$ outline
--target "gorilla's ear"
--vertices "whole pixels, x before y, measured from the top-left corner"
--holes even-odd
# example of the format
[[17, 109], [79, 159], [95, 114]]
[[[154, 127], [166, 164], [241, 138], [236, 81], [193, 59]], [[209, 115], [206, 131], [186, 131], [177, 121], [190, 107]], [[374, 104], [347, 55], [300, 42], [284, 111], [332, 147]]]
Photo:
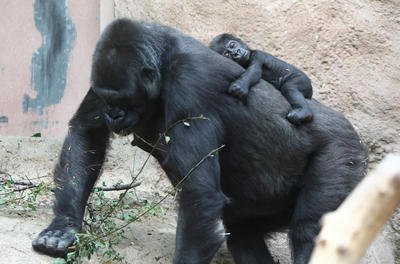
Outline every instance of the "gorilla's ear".
[[148, 67], [143, 67], [141, 73], [141, 77], [142, 83], [145, 89], [145, 91], [147, 95], [150, 99], [152, 99], [156, 98], [159, 94], [159, 90], [160, 90], [159, 86], [160, 80], [160, 75], [155, 69]]

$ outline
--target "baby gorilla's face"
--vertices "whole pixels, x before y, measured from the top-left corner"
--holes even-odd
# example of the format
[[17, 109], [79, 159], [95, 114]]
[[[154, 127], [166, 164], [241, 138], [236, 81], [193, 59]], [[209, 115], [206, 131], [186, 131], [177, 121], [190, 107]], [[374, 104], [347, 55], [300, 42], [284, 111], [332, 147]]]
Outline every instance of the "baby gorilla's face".
[[240, 42], [235, 40], [231, 40], [226, 43], [226, 44], [222, 55], [233, 60], [243, 66], [247, 63], [250, 57], [250, 52], [246, 44]]

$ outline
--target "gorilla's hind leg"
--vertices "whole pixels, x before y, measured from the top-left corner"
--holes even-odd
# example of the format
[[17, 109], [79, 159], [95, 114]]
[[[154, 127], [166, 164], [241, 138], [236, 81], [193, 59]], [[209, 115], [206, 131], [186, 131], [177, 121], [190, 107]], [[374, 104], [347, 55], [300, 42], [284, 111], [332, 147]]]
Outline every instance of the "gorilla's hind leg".
[[337, 208], [365, 174], [366, 164], [366, 157], [358, 147], [362, 147], [359, 142], [355, 142], [358, 143], [351, 147], [347, 144], [335, 144], [327, 147], [312, 158], [305, 174], [300, 180], [300, 190], [295, 209], [292, 217], [289, 235], [292, 245], [292, 250], [295, 264], [304, 264], [308, 263], [310, 257], [314, 246], [314, 240], [320, 230], [320, 218], [326, 213], [337, 209]]
[[231, 226], [227, 226], [227, 230], [230, 234], [227, 241], [227, 244], [236, 264], [273, 264], [275, 263], [264, 240], [264, 234], [262, 225], [258, 225], [246, 222], [247, 223], [236, 224]]

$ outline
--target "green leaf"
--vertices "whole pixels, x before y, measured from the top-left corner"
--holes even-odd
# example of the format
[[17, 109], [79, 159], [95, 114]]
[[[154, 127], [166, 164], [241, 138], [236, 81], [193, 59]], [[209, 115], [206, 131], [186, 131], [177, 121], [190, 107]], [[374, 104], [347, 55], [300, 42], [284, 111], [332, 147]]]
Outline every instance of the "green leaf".
[[31, 137], [41, 137], [41, 135], [42, 137], [41, 132], [36, 132], [38, 133], [34, 133]]
[[54, 264], [66, 264], [67, 263], [65, 259], [61, 258], [56, 258], [54, 262]]

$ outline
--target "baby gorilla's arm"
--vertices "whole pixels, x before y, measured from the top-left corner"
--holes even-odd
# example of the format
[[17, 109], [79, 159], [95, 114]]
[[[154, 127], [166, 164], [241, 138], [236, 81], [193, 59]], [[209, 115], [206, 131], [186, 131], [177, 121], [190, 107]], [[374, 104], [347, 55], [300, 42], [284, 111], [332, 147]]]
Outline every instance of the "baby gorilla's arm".
[[228, 92], [234, 96], [242, 100], [246, 98], [249, 92], [250, 87], [254, 86], [255, 84], [259, 82], [262, 77], [262, 67], [265, 61], [265, 56], [262, 52], [256, 51], [251, 51], [250, 63], [246, 71], [242, 74], [240, 78], [233, 82], [229, 87]]

